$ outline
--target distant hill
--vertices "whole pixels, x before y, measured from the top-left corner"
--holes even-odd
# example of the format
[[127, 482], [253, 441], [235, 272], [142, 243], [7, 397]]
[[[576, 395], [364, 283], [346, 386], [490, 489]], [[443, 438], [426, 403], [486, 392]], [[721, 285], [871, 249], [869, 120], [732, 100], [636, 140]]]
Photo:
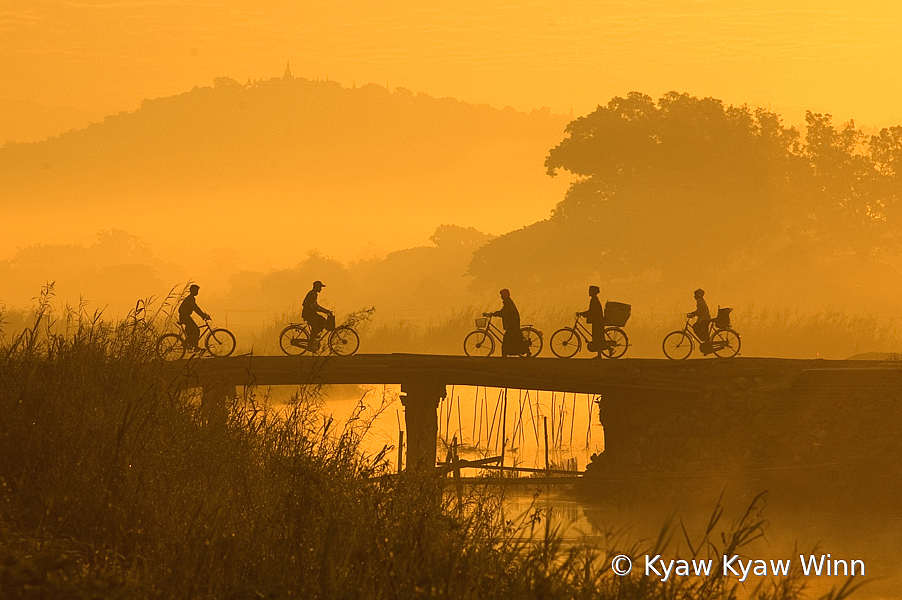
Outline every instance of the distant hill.
[[[0, 177], [4, 182], [3, 196], [15, 219], [40, 223], [41, 231], [83, 230], [88, 237], [102, 227], [121, 227], [161, 247], [174, 244], [179, 251], [200, 252], [227, 245], [246, 255], [266, 257], [278, 263], [285, 255], [301, 258], [310, 247], [347, 259], [371, 241], [388, 251], [424, 243], [439, 223], [458, 223], [498, 234], [545, 217], [562, 196], [568, 182], [547, 177], [542, 164], [549, 150], [562, 139], [569, 117], [543, 109], [526, 113], [463, 102], [369, 84], [355, 89], [334, 82], [287, 78], [242, 84], [219, 77], [213, 87], [197, 88], [177, 96], [145, 100], [137, 111], [106, 117], [102, 122], [37, 143], [9, 144], [0, 149]], [[203, 216], [197, 232], [186, 231], [182, 223]], [[18, 245], [30, 243], [23, 228]]]
[[103, 120], [104, 114], [66, 106], [50, 106], [28, 101], [5, 99], [0, 98], [0, 146], [9, 143], [34, 142], [39, 141], [71, 129], [81, 129], [94, 122]]

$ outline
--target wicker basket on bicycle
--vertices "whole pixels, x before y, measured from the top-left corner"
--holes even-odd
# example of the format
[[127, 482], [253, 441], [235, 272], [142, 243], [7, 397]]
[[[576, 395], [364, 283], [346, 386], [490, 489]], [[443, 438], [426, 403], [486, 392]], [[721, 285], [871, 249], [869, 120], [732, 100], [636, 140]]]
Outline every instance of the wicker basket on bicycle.
[[730, 327], [730, 314], [733, 309], [731, 308], [718, 308], [718, 312], [714, 323], [716, 328], [720, 330], [729, 329]]
[[607, 301], [604, 308], [605, 326], [621, 327], [625, 326], [630, 316], [631, 310], [631, 305], [617, 302]]

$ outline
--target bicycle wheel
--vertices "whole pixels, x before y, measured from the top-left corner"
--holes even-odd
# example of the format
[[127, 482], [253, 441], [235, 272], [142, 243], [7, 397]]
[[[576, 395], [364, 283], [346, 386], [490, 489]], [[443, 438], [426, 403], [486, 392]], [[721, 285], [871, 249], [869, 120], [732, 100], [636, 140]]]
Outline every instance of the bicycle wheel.
[[355, 354], [359, 347], [359, 336], [356, 331], [349, 326], [339, 326], [330, 335], [328, 339], [328, 343], [331, 353], [342, 356], [349, 356]]
[[286, 326], [280, 334], [279, 341], [280, 348], [286, 355], [293, 356], [299, 356], [308, 352], [309, 332], [305, 326], [298, 324]]
[[690, 335], [684, 331], [676, 331], [669, 334], [664, 338], [663, 345], [663, 349], [665, 356], [670, 359], [677, 360], [682, 360], [687, 358], [692, 352], [694, 347], [694, 343]]
[[225, 357], [229, 356], [234, 352], [236, 345], [236, 341], [234, 335], [226, 329], [222, 328], [217, 328], [210, 331], [205, 343], [207, 351], [213, 356], [220, 357]]
[[174, 333], [168, 333], [159, 337], [156, 344], [156, 350], [158, 357], [165, 361], [171, 361], [178, 360], [184, 357], [185, 353], [185, 349], [182, 337], [178, 334]]
[[464, 350], [466, 355], [472, 357], [478, 357], [482, 358], [491, 356], [495, 348], [495, 342], [493, 337], [485, 331], [481, 330], [476, 330], [467, 335], [464, 342]]
[[550, 342], [550, 347], [553, 354], [560, 358], [570, 358], [576, 355], [581, 349], [582, 341], [581, 337], [575, 329], [571, 328], [563, 328], [556, 331], [552, 336]]
[[604, 335], [608, 346], [602, 350], [602, 354], [608, 358], [616, 359], [621, 357], [626, 353], [628, 346], [628, 336], [620, 327], [606, 328]]
[[714, 349], [714, 353], [719, 357], [732, 357], [738, 355], [741, 345], [741, 340], [738, 333], [731, 329], [725, 329], [716, 331], [712, 339], [712, 344]]
[[529, 352], [527, 356], [534, 357], [539, 355], [543, 347], [543, 341], [541, 332], [534, 327], [531, 326], [521, 327], [521, 333], [525, 341], [526, 341]]

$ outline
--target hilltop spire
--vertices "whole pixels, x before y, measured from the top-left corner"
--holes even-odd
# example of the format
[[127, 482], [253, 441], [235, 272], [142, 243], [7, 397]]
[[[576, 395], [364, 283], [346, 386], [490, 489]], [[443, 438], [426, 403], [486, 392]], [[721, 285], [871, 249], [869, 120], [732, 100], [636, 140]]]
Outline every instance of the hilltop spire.
[[283, 81], [290, 81], [294, 80], [294, 76], [292, 74], [290, 70], [290, 63], [288, 60], [286, 63], [286, 68], [282, 78]]

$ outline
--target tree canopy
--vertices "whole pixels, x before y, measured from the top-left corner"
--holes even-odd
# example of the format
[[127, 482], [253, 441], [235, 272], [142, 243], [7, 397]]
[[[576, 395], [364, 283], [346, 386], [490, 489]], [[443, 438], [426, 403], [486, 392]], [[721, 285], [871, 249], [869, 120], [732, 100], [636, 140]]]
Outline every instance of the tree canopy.
[[767, 109], [725, 105], [722, 101], [670, 91], [657, 101], [635, 91], [569, 123], [563, 140], [550, 151], [544, 164], [550, 177], [566, 170], [575, 180], [547, 220], [495, 239], [476, 252], [469, 268], [476, 289], [515, 281], [526, 288], [555, 287], [565, 278], [606, 280], [627, 277], [651, 270], [662, 273], [712, 273], [765, 257], [793, 245], [805, 245], [825, 255], [844, 253], [866, 256], [883, 255], [897, 247], [902, 128], [896, 126], [868, 137], [850, 122], [837, 129], [829, 114], [806, 113], [805, 135], [783, 123], [780, 115]]

